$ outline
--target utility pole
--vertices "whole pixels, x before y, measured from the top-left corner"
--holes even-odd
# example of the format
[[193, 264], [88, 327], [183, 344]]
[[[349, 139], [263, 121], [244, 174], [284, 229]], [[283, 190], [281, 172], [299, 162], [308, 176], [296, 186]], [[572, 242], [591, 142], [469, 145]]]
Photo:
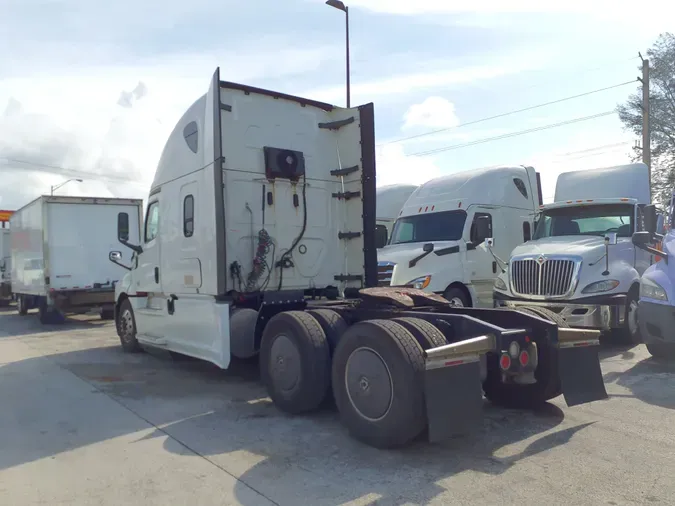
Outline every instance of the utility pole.
[[650, 184], [650, 195], [651, 193], [651, 154], [650, 131], [650, 104], [649, 95], [650, 89], [649, 60], [642, 58], [642, 54], [638, 53], [642, 61], [642, 78], [638, 78], [642, 84], [642, 109], [643, 113], [642, 118], [642, 159], [646, 166], [647, 164]]

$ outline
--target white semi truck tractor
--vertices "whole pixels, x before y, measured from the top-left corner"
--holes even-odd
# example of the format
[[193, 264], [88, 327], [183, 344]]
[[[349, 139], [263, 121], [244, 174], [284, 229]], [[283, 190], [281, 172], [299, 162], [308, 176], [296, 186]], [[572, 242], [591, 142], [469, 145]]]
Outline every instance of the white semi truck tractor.
[[[599, 332], [567, 329], [538, 309], [509, 310], [454, 308], [443, 297], [410, 288], [377, 287], [374, 104], [345, 108], [223, 80], [216, 69], [208, 92], [196, 100], [175, 126], [162, 153], [149, 194], [140, 244], [132, 242], [122, 230], [119, 241], [135, 253], [128, 272], [116, 286], [115, 319], [122, 347], [129, 353], [152, 347], [209, 361], [223, 369], [234, 359], [258, 356], [261, 377], [277, 409], [293, 414], [317, 410], [327, 396], [333, 395], [343, 423], [356, 438], [378, 448], [404, 445], [426, 430], [432, 442], [476, 428], [485, 396], [494, 402], [517, 406], [534, 406], [563, 393], [569, 406], [607, 397], [596, 352]], [[118, 251], [110, 251], [110, 261], [121, 263]]]
[[391, 234], [392, 228], [402, 209], [409, 197], [418, 186], [407, 184], [393, 184], [376, 188], [376, 244], [378, 249], [386, 245]]
[[641, 342], [637, 314], [641, 274], [652, 264], [653, 255], [634, 246], [631, 240], [633, 233], [642, 230], [642, 208], [650, 203], [649, 171], [644, 163], [626, 165], [589, 170], [562, 173], [557, 179], [554, 203], [541, 206], [536, 229], [531, 240], [515, 248], [512, 252], [506, 269], [495, 281], [493, 294], [496, 307], [517, 308], [523, 306], [543, 308], [556, 313], [573, 328], [596, 329], [610, 333], [617, 340], [629, 343]]

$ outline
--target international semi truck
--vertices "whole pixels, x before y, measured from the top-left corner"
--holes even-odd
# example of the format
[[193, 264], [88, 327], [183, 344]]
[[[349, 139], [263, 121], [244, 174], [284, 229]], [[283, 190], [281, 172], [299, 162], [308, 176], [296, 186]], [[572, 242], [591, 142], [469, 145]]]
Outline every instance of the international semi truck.
[[377, 287], [375, 130], [373, 103], [347, 108], [222, 80], [217, 68], [208, 90], [183, 115], [166, 141], [149, 194], [141, 241], [132, 241], [122, 229], [118, 241], [134, 254], [131, 262], [120, 261], [118, 248], [110, 248], [110, 260], [129, 269], [115, 288], [115, 322], [123, 350], [132, 353], [151, 347], [208, 361], [226, 369], [233, 359], [257, 356], [262, 380], [277, 409], [293, 414], [315, 411], [332, 395], [343, 423], [354, 437], [380, 449], [404, 445], [425, 432], [433, 442], [474, 429], [480, 420], [484, 396], [496, 403], [521, 407], [541, 404], [563, 393], [569, 406], [606, 398], [597, 351], [599, 332], [570, 329], [546, 311], [535, 308], [504, 310], [453, 307], [443, 297], [412, 288]]
[[[143, 200], [135, 199], [101, 198], [58, 196], [41, 196], [15, 212], [10, 219], [11, 259], [11, 284], [19, 315], [26, 315], [30, 309], [37, 309], [40, 321], [44, 324], [61, 323], [67, 313], [80, 313], [98, 310], [102, 319], [114, 318], [114, 287], [125, 273], [124, 269], [109, 262], [107, 258], [111, 247], [118, 246], [118, 227], [125, 230], [130, 239], [138, 241]], [[125, 254], [130, 259], [131, 253], [126, 249]], [[117, 251], [120, 259], [123, 251]]]
[[537, 226], [531, 240], [515, 248], [510, 255], [507, 269], [494, 281], [494, 306], [513, 308], [524, 306], [543, 308], [554, 312], [574, 328], [596, 329], [608, 333], [617, 341], [636, 344], [641, 341], [638, 320], [638, 303], [641, 276], [654, 260], [651, 253], [635, 247], [631, 240], [632, 234], [642, 230], [643, 208], [651, 202], [650, 195], [649, 172], [646, 164], [637, 163], [625, 165], [562, 173], [557, 179], [554, 203], [540, 206]]

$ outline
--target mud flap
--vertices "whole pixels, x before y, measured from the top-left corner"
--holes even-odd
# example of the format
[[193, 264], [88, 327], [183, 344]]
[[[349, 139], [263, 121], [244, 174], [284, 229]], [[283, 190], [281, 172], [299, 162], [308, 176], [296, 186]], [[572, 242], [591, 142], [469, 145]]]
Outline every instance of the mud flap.
[[466, 434], [478, 425], [482, 419], [483, 396], [480, 360], [481, 354], [494, 349], [495, 336], [482, 336], [475, 338], [432, 349], [426, 351], [424, 387], [428, 425], [428, 438], [430, 442], [439, 442], [454, 436]]
[[598, 349], [600, 332], [593, 330], [569, 329], [558, 329], [559, 338], [558, 349], [558, 369], [563, 395], [569, 407], [608, 398], [601, 370]]

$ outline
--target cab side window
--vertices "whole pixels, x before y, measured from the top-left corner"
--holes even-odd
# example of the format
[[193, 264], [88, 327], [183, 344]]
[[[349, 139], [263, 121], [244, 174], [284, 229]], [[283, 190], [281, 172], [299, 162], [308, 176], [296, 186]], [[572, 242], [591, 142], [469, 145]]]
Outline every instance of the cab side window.
[[159, 228], [159, 202], [155, 201], [155, 202], [150, 203], [147, 211], [145, 223], [144, 239], [146, 243], [147, 243], [155, 239], [158, 234]]

